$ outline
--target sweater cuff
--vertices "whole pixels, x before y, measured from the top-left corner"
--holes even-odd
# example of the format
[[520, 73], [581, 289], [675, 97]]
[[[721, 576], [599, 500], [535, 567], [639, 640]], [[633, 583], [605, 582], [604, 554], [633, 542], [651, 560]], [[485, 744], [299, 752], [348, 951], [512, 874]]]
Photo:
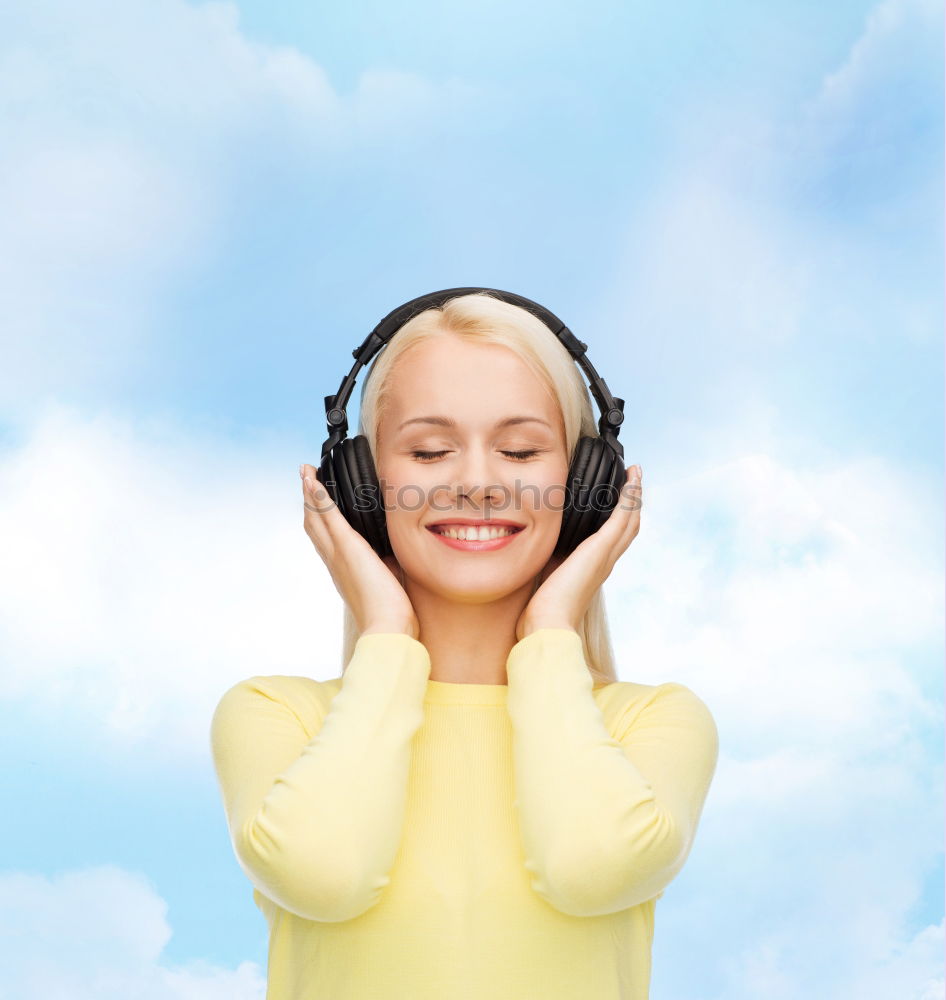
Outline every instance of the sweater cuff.
[[593, 681], [584, 656], [583, 643], [580, 635], [571, 628], [539, 628], [515, 644], [508, 655], [506, 666], [508, 683], [513, 685], [537, 683], [544, 687], [563, 682], [570, 685], [576, 681], [591, 690], [593, 686]]
[[431, 670], [431, 658], [425, 646], [408, 634], [391, 632], [362, 635], [356, 641], [351, 658], [346, 668], [344, 688], [355, 691], [359, 697], [369, 701], [388, 699], [421, 702]]
[[353, 648], [353, 658], [356, 653], [374, 656], [381, 655], [388, 661], [401, 663], [407, 662], [423, 664], [429, 674], [431, 662], [428, 650], [420, 641], [403, 632], [393, 632], [387, 633], [376, 632], [359, 636]]

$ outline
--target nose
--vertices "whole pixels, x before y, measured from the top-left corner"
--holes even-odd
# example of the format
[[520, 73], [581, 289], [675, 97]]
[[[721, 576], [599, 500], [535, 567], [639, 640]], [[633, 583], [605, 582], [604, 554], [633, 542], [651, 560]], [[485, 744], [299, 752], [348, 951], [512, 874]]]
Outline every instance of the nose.
[[465, 497], [475, 512], [483, 512], [487, 507], [494, 508], [503, 506], [511, 492], [511, 488], [506, 481], [510, 473], [504, 466], [502, 458], [484, 447], [473, 446], [464, 451], [457, 464], [457, 478], [453, 485], [455, 501], [459, 505]]

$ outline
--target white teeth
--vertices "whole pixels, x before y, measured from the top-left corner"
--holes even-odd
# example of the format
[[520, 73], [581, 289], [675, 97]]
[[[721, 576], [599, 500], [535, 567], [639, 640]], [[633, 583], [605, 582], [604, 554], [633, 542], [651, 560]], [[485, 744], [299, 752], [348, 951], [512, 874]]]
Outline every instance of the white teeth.
[[447, 528], [437, 527], [433, 530], [444, 536], [460, 540], [473, 540], [484, 541], [502, 537], [514, 533], [514, 529], [506, 528], [491, 527], [485, 526], [462, 526], [457, 528], [451, 527]]

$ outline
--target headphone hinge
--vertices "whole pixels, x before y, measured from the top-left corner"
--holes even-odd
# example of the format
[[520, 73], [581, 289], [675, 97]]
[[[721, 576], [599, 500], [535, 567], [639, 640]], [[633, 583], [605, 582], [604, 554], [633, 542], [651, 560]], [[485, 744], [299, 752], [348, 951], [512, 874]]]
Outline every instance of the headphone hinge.
[[[376, 332], [372, 331], [366, 338], [360, 346], [352, 350], [352, 356], [363, 364], [386, 344], [384, 340], [378, 336]], [[367, 357], [363, 357], [367, 351]]]
[[572, 357], [576, 359], [585, 353], [587, 349], [587, 344], [579, 340], [567, 327], [563, 327], [557, 334], [559, 339], [570, 353]]

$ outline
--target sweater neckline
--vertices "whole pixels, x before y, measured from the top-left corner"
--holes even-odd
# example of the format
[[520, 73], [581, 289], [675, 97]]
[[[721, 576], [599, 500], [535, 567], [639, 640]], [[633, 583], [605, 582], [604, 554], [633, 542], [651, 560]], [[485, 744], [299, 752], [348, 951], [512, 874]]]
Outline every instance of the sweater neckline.
[[439, 681], [428, 679], [424, 702], [434, 704], [454, 704], [499, 705], [507, 702], [508, 684], [483, 684]]

